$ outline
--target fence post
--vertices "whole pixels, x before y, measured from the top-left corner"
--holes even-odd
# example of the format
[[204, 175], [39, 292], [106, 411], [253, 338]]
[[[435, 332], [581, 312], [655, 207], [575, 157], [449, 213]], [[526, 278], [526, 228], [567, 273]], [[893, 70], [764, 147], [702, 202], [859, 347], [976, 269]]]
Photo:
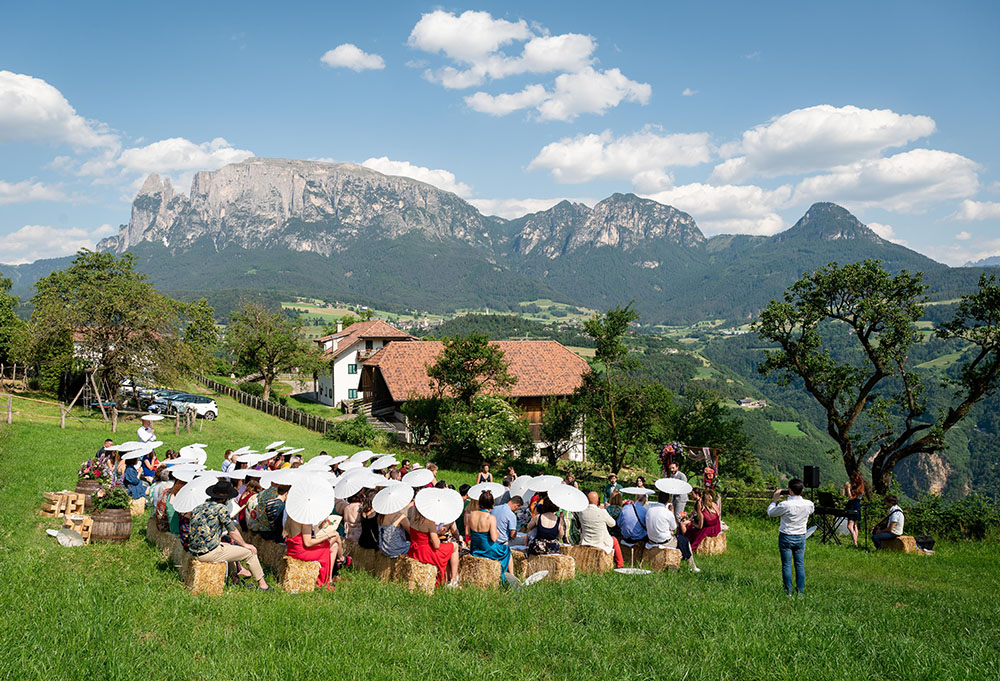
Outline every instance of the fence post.
[[60, 403], [60, 427], [65, 430], [65, 422], [66, 412], [68, 411], [63, 403]]
[[118, 416], [118, 411], [116, 406], [112, 406], [111, 411], [111, 418], [112, 432], [115, 433], [117, 432]]
[[12, 396], [8, 394], [7, 409], [7, 424], [12, 424]]
[[174, 434], [175, 436], [179, 435], [180, 430], [180, 426], [179, 415], [175, 413], [174, 418], [175, 419]]

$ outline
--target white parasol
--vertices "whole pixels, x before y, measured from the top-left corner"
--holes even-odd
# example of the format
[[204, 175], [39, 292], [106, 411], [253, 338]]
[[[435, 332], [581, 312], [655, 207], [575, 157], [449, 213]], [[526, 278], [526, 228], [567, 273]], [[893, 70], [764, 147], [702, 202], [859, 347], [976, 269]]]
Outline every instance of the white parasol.
[[175, 473], [179, 471], [200, 471], [205, 470], [204, 465], [196, 462], [187, 462], [172, 466], [168, 469], [171, 473]]
[[335, 489], [336, 498], [341, 499], [348, 499], [364, 489], [367, 476], [356, 475], [350, 476], [345, 475], [340, 478], [337, 483]]
[[117, 451], [122, 452], [126, 452], [145, 447], [145, 443], [137, 441], [128, 441], [115, 446]]
[[427, 488], [419, 490], [415, 497], [415, 504], [418, 511], [426, 518], [436, 523], [443, 524], [451, 523], [462, 514], [464, 503], [458, 492], [450, 489]]
[[163, 445], [164, 443], [163, 441], [155, 440], [156, 441], [151, 441], [143, 444], [147, 447], [154, 449], [158, 447]]
[[271, 443], [264, 448], [266, 450], [272, 450], [277, 448], [285, 444], [286, 441], [276, 441]]
[[631, 487], [627, 487], [620, 490], [623, 494], [629, 494], [636, 495], [649, 496], [655, 494], [656, 490], [651, 488]]
[[139, 459], [152, 452], [152, 450], [148, 448], [140, 448], [125, 452], [122, 456], [122, 460], [127, 461]]
[[261, 454], [252, 450], [236, 457], [237, 462], [246, 464], [249, 466], [253, 466], [271, 457], [265, 454]]
[[548, 490], [548, 497], [555, 505], [572, 513], [576, 513], [584, 510], [589, 504], [587, 497], [582, 491], [570, 485], [559, 485]]
[[176, 468], [170, 470], [171, 476], [176, 480], [186, 483], [191, 483], [195, 478], [199, 471], [188, 469], [177, 470]]
[[372, 501], [372, 507], [378, 513], [385, 515], [396, 513], [406, 507], [414, 497], [414, 493], [413, 488], [408, 485], [398, 482], [393, 482], [387, 487], [376, 494]]
[[327, 481], [317, 477], [307, 477], [293, 482], [285, 504], [285, 509], [289, 517], [293, 520], [303, 524], [310, 525], [318, 524], [330, 515], [333, 509], [335, 501], [335, 495], [334, 488]]
[[362, 464], [371, 459], [377, 456], [375, 453], [370, 450], [362, 450], [357, 452], [349, 458], [352, 461], [358, 461], [362, 463]]
[[534, 478], [532, 476], [522, 475], [515, 479], [510, 486], [510, 496], [519, 496], [526, 501], [525, 497], [529, 491], [533, 491], [532, 486], [534, 482]]
[[195, 445], [188, 445], [181, 448], [179, 451], [180, 456], [185, 458], [192, 457], [200, 464], [204, 464], [207, 459], [207, 454], [203, 448]]
[[532, 482], [531, 489], [535, 491], [542, 491], [547, 492], [552, 488], [563, 484], [563, 480], [561, 477], [553, 475], [542, 475], [534, 478]]
[[341, 471], [348, 471], [354, 469], [358, 469], [363, 468], [363, 464], [361, 461], [347, 460], [339, 464]]
[[174, 510], [180, 513], [189, 513], [208, 499], [207, 488], [216, 483], [216, 478], [209, 476], [196, 478], [192, 481], [185, 485], [185, 487], [173, 497], [172, 503]]
[[399, 462], [396, 459], [393, 455], [383, 455], [374, 460], [369, 466], [369, 470], [382, 470]]
[[412, 487], [423, 487], [434, 482], [434, 475], [431, 471], [422, 468], [422, 469], [413, 470], [402, 477], [401, 482]]
[[468, 491], [468, 497], [471, 499], [478, 500], [484, 491], [490, 491], [494, 498], [494, 500], [498, 499], [508, 490], [504, 486], [498, 483], [490, 482], [483, 482], [472, 486]]
[[339, 455], [335, 457], [334, 457], [332, 461], [332, 465], [340, 464], [340, 463], [349, 459], [350, 458], [346, 455]]
[[159, 421], [165, 418], [159, 414], [147, 413], [142, 415], [141, 421], [148, 421], [152, 422]]
[[693, 488], [688, 482], [673, 478], [661, 478], [655, 481], [654, 487], [658, 490], [667, 494], [676, 495], [686, 494], [691, 492]]
[[332, 465], [333, 457], [326, 455], [319, 455], [307, 461], [303, 464], [302, 468], [311, 468], [327, 469]]

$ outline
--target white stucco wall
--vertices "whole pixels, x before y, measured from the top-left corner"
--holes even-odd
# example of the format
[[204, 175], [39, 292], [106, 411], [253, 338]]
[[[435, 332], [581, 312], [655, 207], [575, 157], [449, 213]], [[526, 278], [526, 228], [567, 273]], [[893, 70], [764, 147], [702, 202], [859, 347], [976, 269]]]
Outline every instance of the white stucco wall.
[[[328, 371], [319, 375], [318, 384], [320, 391], [319, 399], [322, 403], [335, 406], [349, 399], [349, 390], [357, 390], [360, 398], [360, 388], [361, 368], [357, 352], [366, 350], [366, 340], [358, 340], [334, 361], [332, 372]], [[372, 339], [372, 350], [377, 350], [384, 346], [385, 341], [381, 339]], [[350, 364], [357, 364], [357, 373], [353, 374], [348, 373]]]

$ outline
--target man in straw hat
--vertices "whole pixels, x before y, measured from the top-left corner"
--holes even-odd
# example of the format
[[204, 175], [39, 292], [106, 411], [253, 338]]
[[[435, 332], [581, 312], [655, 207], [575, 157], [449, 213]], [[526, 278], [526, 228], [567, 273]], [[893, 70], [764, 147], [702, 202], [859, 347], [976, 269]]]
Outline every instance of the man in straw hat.
[[140, 442], [145, 443], [155, 441], [156, 439], [155, 431], [153, 425], [153, 421], [161, 419], [163, 417], [147, 414], [145, 414], [141, 419], [141, 424], [137, 431], [137, 438]]
[[[194, 509], [191, 514], [187, 535], [187, 549], [199, 561], [211, 563], [225, 562], [230, 563], [245, 562], [251, 576], [257, 583], [258, 590], [269, 590], [257, 554], [256, 548], [243, 540], [236, 523], [227, 509], [226, 502], [237, 496], [237, 491], [227, 480], [221, 480], [206, 489], [209, 499]], [[228, 533], [231, 543], [222, 542], [223, 533]], [[242, 576], [246, 574], [241, 570], [238, 574]]]

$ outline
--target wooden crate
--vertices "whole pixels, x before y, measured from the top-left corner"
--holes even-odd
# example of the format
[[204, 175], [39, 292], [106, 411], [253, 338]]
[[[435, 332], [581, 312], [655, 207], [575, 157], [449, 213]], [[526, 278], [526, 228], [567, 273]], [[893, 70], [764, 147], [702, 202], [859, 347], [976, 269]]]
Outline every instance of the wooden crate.
[[91, 532], [93, 523], [93, 519], [88, 515], [66, 515], [64, 520], [63, 529], [73, 530], [79, 533], [83, 538], [86, 543], [90, 543]]

